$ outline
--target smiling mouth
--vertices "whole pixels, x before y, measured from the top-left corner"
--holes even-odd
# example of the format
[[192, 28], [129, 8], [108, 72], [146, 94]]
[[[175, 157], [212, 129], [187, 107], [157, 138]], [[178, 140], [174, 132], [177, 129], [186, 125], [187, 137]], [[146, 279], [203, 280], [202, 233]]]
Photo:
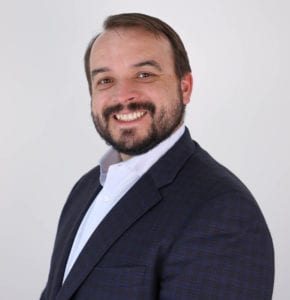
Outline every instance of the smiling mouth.
[[115, 119], [119, 120], [120, 121], [126, 121], [124, 122], [134, 121], [143, 117], [146, 113], [147, 112], [133, 112], [135, 113], [121, 114], [116, 114], [114, 115]]

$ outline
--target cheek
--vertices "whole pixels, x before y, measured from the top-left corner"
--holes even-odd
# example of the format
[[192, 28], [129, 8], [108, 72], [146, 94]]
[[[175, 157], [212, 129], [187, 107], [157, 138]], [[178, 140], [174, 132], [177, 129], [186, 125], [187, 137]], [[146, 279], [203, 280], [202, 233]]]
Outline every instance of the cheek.
[[95, 116], [98, 112], [98, 108], [97, 108], [95, 103], [93, 101], [91, 104], [91, 111]]
[[100, 114], [102, 112], [103, 108], [103, 101], [102, 103], [101, 99], [94, 97], [93, 99], [92, 97], [91, 104], [91, 109], [94, 114]]
[[156, 93], [153, 95], [152, 93], [152, 98], [150, 99], [154, 99], [154, 103], [157, 111], [166, 109], [166, 110], [172, 106], [180, 98], [178, 94], [176, 88], [175, 90], [173, 86], [166, 86], [162, 89], [161, 89]]

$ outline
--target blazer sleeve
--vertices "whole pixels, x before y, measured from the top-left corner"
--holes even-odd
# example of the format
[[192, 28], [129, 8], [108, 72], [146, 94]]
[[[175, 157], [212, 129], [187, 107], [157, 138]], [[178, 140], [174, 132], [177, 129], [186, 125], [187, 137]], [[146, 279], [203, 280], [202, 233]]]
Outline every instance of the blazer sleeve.
[[194, 212], [191, 218], [186, 223], [178, 238], [172, 246], [162, 264], [160, 290], [160, 299], [204, 299], [263, 300], [271, 299], [272, 295], [274, 274], [274, 252], [271, 237], [264, 219], [254, 199], [245, 199], [243, 195], [233, 193], [210, 200], [198, 213]]

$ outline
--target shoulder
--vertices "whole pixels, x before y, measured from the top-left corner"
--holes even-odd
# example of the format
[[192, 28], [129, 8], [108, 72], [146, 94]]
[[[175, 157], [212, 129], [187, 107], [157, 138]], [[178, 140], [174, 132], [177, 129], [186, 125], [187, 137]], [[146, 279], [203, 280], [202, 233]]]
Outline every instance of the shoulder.
[[85, 186], [89, 187], [88, 188], [92, 187], [93, 189], [98, 183], [99, 185], [100, 167], [99, 165], [94, 167], [93, 168], [80, 177], [80, 178], [76, 183], [73, 188], [72, 191], [73, 192]]
[[194, 140], [188, 139], [186, 141], [186, 146], [191, 149], [185, 160], [182, 153], [179, 158], [175, 158], [171, 163], [177, 165], [184, 159], [177, 173], [173, 183], [177, 188], [178, 186], [199, 198], [210, 199], [218, 197], [222, 195], [231, 193], [235, 194], [239, 194], [247, 198], [253, 198], [253, 197], [248, 189], [238, 177], [226, 167], [218, 162]]
[[195, 145], [195, 151], [188, 160], [184, 168], [184, 173], [190, 173], [193, 181], [198, 183], [200, 189], [204, 189], [209, 195], [209, 197], [212, 192], [213, 194], [218, 193], [218, 194], [232, 192], [239, 192], [247, 196], [251, 196], [250, 192], [243, 182], [231, 171], [226, 167], [217, 161], [196, 142], [192, 141]]
[[[79, 210], [82, 204], [88, 201], [91, 196], [95, 194], [98, 189], [100, 185], [99, 181], [100, 167], [96, 166], [86, 173], [80, 177], [80, 178], [75, 184], [71, 190], [68, 196], [61, 213], [60, 218], [60, 222], [68, 216]], [[84, 201], [79, 202], [80, 199]]]
[[[264, 218], [257, 203], [252, 194], [242, 181], [228, 169], [218, 162], [195, 141], [191, 140], [186, 142], [192, 144], [192, 149], [194, 149], [184, 162], [182, 166], [177, 173], [173, 181], [163, 189], [163, 193], [170, 202], [174, 202], [177, 207], [185, 207], [187, 211], [186, 216], [191, 210], [195, 220], [198, 216], [203, 219], [212, 219], [217, 218], [221, 222], [227, 222], [227, 216], [239, 219], [241, 222], [256, 221], [264, 223]], [[177, 164], [179, 162], [171, 162]]]

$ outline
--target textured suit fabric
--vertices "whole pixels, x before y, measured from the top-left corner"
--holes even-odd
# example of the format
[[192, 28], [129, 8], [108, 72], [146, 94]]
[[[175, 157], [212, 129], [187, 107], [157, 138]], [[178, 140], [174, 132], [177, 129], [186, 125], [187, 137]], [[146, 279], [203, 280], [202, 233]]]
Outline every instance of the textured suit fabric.
[[99, 181], [99, 167], [95, 168], [81, 178], [72, 191], [65, 205], [59, 222], [47, 285], [41, 296], [41, 300], [66, 300], [71, 299], [82, 300], [175, 299], [231, 299], [264, 300], [271, 299], [274, 273], [274, 257], [272, 240], [263, 216], [254, 198], [243, 184], [229, 171], [218, 163], [196, 143], [192, 141], [187, 130], [180, 140], [137, 182], [108, 214], [95, 231], [84, 248], [63, 285], [62, 280], [66, 261], [77, 229], [87, 209], [101, 188]]

